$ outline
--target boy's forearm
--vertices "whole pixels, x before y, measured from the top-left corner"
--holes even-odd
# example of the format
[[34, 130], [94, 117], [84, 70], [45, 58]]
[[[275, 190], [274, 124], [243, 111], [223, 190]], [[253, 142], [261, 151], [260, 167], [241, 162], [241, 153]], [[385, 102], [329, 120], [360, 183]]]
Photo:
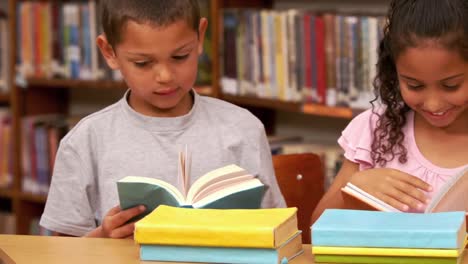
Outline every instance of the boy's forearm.
[[102, 228], [103, 227], [99, 226], [97, 228], [91, 231], [84, 236], [85, 237], [89, 237], [100, 238], [104, 237], [102, 230]]

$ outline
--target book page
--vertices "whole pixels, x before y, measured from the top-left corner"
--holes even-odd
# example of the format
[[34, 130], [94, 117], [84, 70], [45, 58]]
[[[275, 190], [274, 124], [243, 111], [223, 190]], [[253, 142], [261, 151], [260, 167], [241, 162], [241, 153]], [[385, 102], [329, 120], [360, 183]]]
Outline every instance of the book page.
[[194, 181], [187, 195], [187, 201], [191, 203], [195, 202], [194, 197], [201, 191], [205, 188], [214, 184], [217, 182], [225, 181], [224, 180], [233, 178], [246, 176], [250, 176], [250, 178], [254, 178], [255, 176], [249, 173], [243, 169], [236, 165], [232, 164], [224, 167], [213, 170], [201, 176], [201, 177]]
[[185, 200], [186, 198], [188, 193], [190, 181], [190, 176], [189, 174], [191, 163], [187, 145], [185, 145], [183, 150], [179, 151], [178, 158], [178, 170], [177, 181], [178, 185], [177, 187], [184, 196]]
[[468, 166], [456, 175], [442, 187], [438, 194], [434, 196], [431, 202], [427, 207], [425, 211], [428, 212], [435, 212], [458, 211], [468, 211]]
[[361, 189], [353, 184], [349, 182], [341, 189], [343, 193], [348, 195], [344, 200], [346, 206], [350, 208], [363, 210], [376, 209], [380, 211], [391, 212], [401, 212], [401, 211], [393, 207], [374, 196]]
[[187, 198], [188, 190], [189, 192], [190, 180], [191, 162], [191, 158], [190, 154], [188, 150], [188, 146], [186, 145], [185, 144], [184, 157], [184, 172], [183, 177], [184, 184], [184, 188], [183, 192], [186, 199]]
[[213, 182], [212, 184], [205, 186], [197, 192], [193, 198], [187, 196], [187, 200], [192, 203], [196, 202], [206, 197], [207, 196], [224, 189], [228, 187], [236, 185], [240, 185], [244, 182], [248, 180], [254, 178], [250, 175], [245, 175], [237, 177], [231, 178], [230, 178], [222, 180], [223, 181]]
[[[242, 192], [242, 191], [257, 188], [263, 186], [265, 186], [256, 178], [252, 178], [237, 185], [236, 185], [225, 187], [220, 191], [214, 192], [197, 201], [193, 203], [193, 207], [195, 208], [199, 208], [218, 200], [231, 194]], [[239, 208], [241, 207], [237, 207], [235, 208]]]

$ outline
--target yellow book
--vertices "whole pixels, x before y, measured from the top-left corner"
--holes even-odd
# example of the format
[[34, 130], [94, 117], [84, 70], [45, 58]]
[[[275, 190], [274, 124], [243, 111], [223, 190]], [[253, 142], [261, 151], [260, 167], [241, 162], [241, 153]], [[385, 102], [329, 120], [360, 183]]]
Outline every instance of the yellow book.
[[195, 246], [238, 247], [259, 248], [276, 248], [298, 231], [296, 214], [297, 208], [253, 209], [196, 209], [173, 207], [161, 205], [148, 215], [136, 223], [134, 237], [135, 241], [140, 244], [149, 244]]
[[432, 249], [410, 248], [376, 248], [354, 247], [338, 247], [316, 246], [312, 246], [312, 253], [315, 255], [355, 255], [378, 256], [386, 256], [429, 257], [458, 257], [463, 254], [464, 247], [457, 249]]

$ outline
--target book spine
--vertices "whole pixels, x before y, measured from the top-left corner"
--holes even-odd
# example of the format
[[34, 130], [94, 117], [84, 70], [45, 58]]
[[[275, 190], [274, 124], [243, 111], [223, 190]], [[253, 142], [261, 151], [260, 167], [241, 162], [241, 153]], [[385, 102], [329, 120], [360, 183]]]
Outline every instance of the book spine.
[[176, 245], [195, 246], [218, 247], [235, 247], [258, 248], [275, 248], [275, 242], [273, 236], [273, 231], [268, 229], [251, 229], [229, 228], [210, 228], [187, 228], [181, 231], [180, 226], [150, 226], [139, 223], [135, 227], [134, 239], [137, 243], [144, 244]]
[[397, 263], [406, 264], [429, 264], [433, 263], [442, 264], [456, 264], [459, 260], [456, 258], [442, 258], [420, 257], [397, 257], [375, 256], [355, 256], [333, 255], [315, 255], [314, 258], [315, 262], [320, 263], [360, 263], [367, 264], [365, 263], [374, 264], [399, 264]]
[[458, 248], [457, 238], [458, 234], [455, 232], [450, 231], [444, 232], [440, 230], [433, 232], [430, 230], [417, 231], [411, 232], [407, 230], [373, 230], [359, 229], [361, 230], [331, 229], [326, 228], [322, 229], [313, 228], [312, 244], [315, 246], [329, 246], [352, 247], [385, 247], [408, 248], [428, 248], [453, 249]]
[[172, 246], [158, 245], [141, 245], [140, 250], [140, 259], [143, 261], [158, 261], [181, 262], [221, 263], [244, 264], [267, 264], [278, 263], [278, 255], [275, 249], [247, 248], [233, 248], [211, 247]]
[[425, 257], [457, 257], [461, 254], [458, 249], [431, 249], [409, 248], [388, 248], [366, 247], [328, 247], [312, 246], [312, 253], [315, 255], [355, 255], [378, 256], [404, 256], [411, 257], [409, 256], [418, 257], [416, 256]]
[[325, 26], [323, 17], [319, 16], [316, 19], [315, 27], [316, 43], [316, 72], [317, 78], [316, 82], [317, 94], [317, 102], [321, 104], [325, 104], [326, 96], [326, 62], [325, 53], [326, 53], [324, 44], [325, 42]]
[[269, 15], [268, 11], [262, 10], [260, 14], [261, 20], [261, 32], [262, 66], [262, 71], [263, 89], [261, 95], [263, 97], [271, 98], [271, 71], [270, 66], [271, 68], [270, 59], [270, 46], [268, 34], [269, 30], [269, 24], [268, 26], [269, 18], [268, 20]]
[[303, 89], [302, 87], [303, 96], [306, 102], [311, 102], [312, 92], [311, 94], [312, 86], [312, 77], [311, 73], [312, 69], [311, 52], [311, 37], [310, 30], [311, 32], [310, 26], [311, 16], [309, 13], [305, 13], [303, 17], [303, 30], [304, 42], [303, 46], [304, 48], [304, 52], [303, 59], [304, 57]]

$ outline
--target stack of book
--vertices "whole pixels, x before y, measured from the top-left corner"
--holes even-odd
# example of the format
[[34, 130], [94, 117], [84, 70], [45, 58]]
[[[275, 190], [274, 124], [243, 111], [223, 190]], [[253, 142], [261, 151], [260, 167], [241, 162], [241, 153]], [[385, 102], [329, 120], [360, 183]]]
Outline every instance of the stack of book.
[[195, 209], [166, 206], [162, 205], [135, 224], [134, 240], [140, 245], [140, 260], [145, 261], [196, 262], [209, 263], [260, 264], [287, 263], [303, 252], [301, 234], [297, 227], [296, 208], [264, 209]]
[[446, 212], [425, 214], [353, 210], [327, 209], [312, 227], [312, 252], [317, 263], [407, 263], [411, 264], [444, 263], [460, 263], [463, 255], [463, 251], [466, 245], [466, 233], [465, 212]]

